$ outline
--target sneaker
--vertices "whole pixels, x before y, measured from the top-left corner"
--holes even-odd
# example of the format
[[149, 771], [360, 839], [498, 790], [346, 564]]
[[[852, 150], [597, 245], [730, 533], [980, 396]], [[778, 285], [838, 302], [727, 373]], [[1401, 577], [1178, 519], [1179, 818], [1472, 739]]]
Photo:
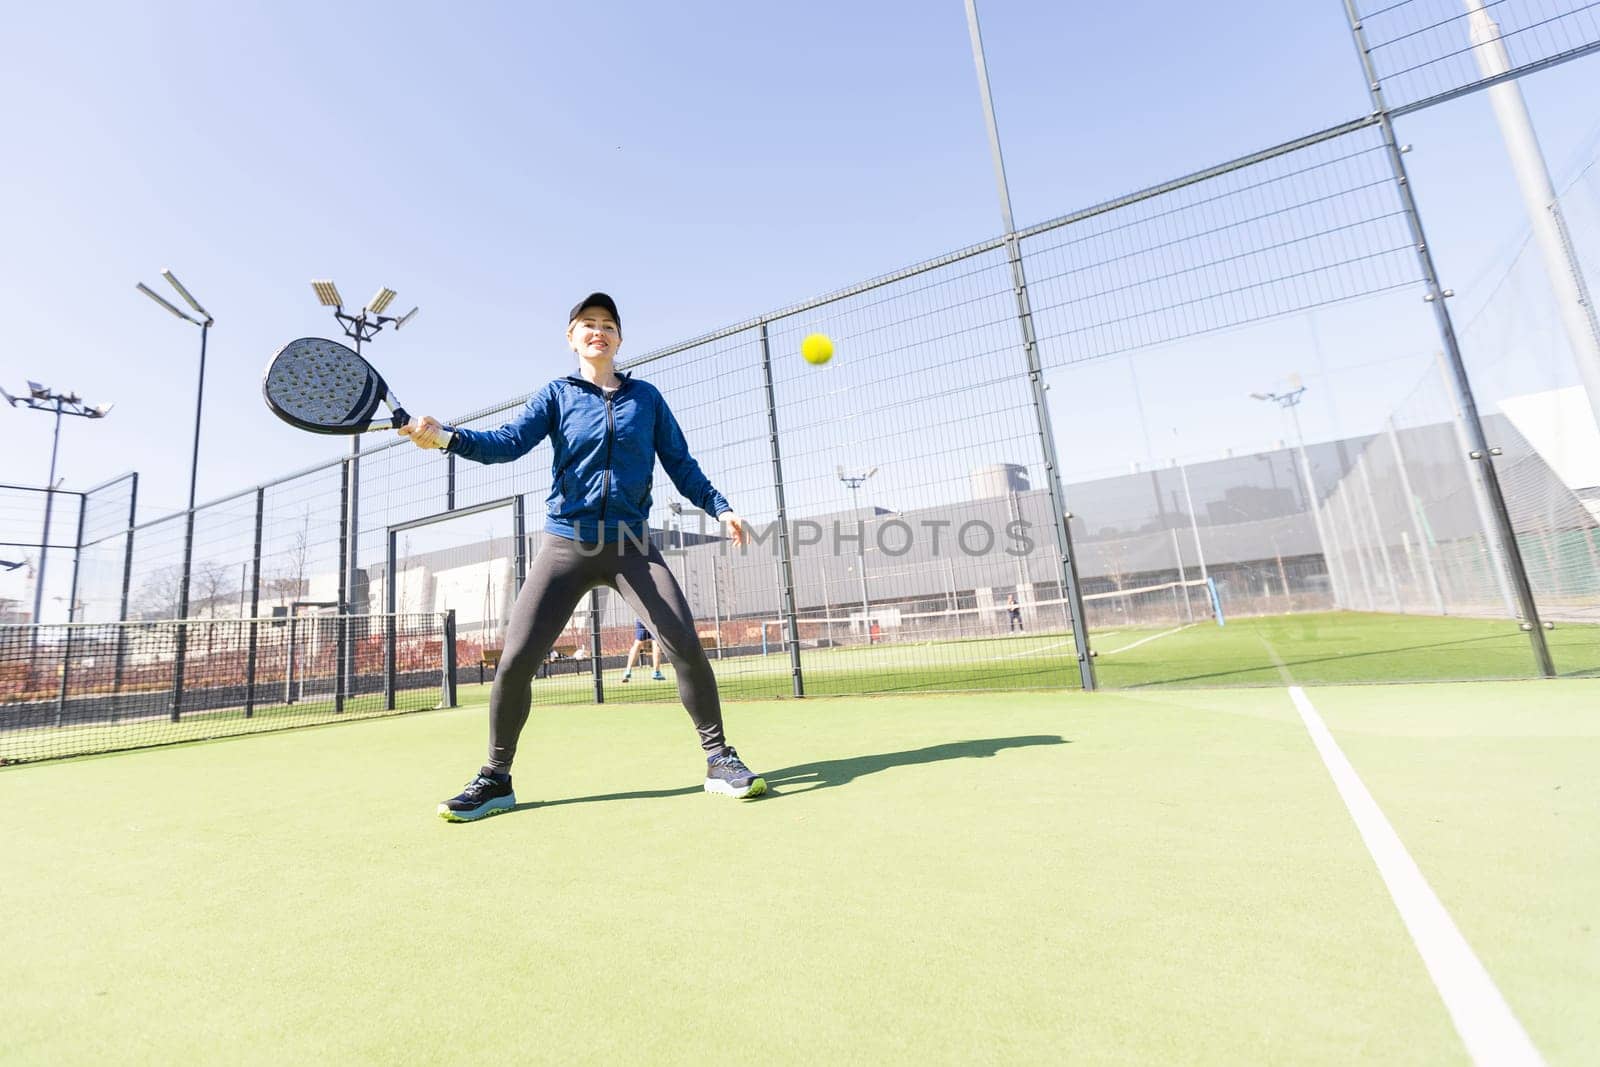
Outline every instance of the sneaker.
[[740, 798], [751, 798], [759, 796], [766, 791], [766, 783], [764, 779], [755, 775], [743, 762], [733, 747], [724, 747], [719, 754], [707, 757], [707, 773], [704, 784], [705, 791]]
[[629, 683], [631, 680], [631, 672], [625, 671], [620, 680], [623, 683]]
[[453, 822], [473, 821], [514, 807], [516, 803], [510, 775], [494, 772], [485, 766], [460, 794], [439, 804], [437, 811], [440, 818]]
[[652, 680], [661, 681], [666, 680], [664, 675], [661, 671], [657, 670], [652, 674]]

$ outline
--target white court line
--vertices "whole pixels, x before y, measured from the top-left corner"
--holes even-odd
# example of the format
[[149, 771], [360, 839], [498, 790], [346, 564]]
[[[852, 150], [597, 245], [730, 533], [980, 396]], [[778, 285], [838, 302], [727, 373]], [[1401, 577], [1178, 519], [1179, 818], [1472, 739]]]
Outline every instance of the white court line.
[[1287, 689], [1374, 861], [1473, 1062], [1480, 1065], [1542, 1065], [1544, 1061], [1498, 988], [1455, 924], [1300, 686]]
[[1069, 639], [1038, 647], [1026, 649], [1022, 651], [992, 658], [992, 661], [996, 661], [1027, 656], [1038, 655], [1051, 649], [1065, 645], [1073, 644], [1073, 639]]
[[1176, 633], [1195, 625], [1191, 623], [1176, 627], [1141, 639], [1130, 644], [1106, 651], [1100, 654], [1107, 656], [1127, 651], [1163, 637]]

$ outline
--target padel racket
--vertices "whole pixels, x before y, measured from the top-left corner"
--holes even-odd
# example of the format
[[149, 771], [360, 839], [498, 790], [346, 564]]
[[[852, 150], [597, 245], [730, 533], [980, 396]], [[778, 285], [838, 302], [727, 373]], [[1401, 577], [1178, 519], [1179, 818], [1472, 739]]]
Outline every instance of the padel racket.
[[[358, 353], [337, 342], [319, 338], [300, 338], [282, 347], [273, 357], [263, 374], [262, 391], [268, 407], [282, 420], [302, 430], [329, 435], [352, 435], [380, 429], [399, 429], [411, 419], [380, 373]], [[380, 402], [388, 408], [388, 415], [377, 414]]]

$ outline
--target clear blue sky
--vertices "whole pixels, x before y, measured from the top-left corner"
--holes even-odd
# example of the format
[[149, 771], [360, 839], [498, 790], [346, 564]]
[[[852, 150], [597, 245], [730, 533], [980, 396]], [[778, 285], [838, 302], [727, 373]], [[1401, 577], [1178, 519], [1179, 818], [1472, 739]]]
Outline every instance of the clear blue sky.
[[[201, 501], [338, 454], [345, 442], [289, 432], [259, 401], [260, 368], [283, 341], [336, 329], [306, 283], [331, 276], [355, 304], [383, 283], [423, 310], [412, 326], [375, 342], [379, 362], [411, 407], [448, 417], [530, 389], [568, 368], [563, 313], [578, 294], [604, 287], [621, 301], [633, 355], [992, 236], [999, 228], [993, 177], [961, 0], [788, 4], [288, 3], [21, 6], [10, 12], [0, 55], [0, 138], [9, 164], [0, 171], [0, 313], [6, 325], [0, 381], [13, 391], [28, 377], [117, 405], [108, 420], [64, 425], [59, 473], [73, 489], [137, 468], [147, 517], [183, 506], [199, 335], [134, 292], [169, 266], [213, 313], [199, 487]], [[989, 1], [980, 5], [1017, 222], [1035, 222], [1365, 113], [1368, 103], [1339, 2], [1070, 5]], [[1412, 160], [1447, 279], [1473, 276], [1513, 244], [1524, 223], [1484, 99], [1475, 97], [1406, 123], [1403, 135], [1427, 144]], [[1558, 178], [1600, 119], [1591, 65], [1580, 62], [1529, 80], [1524, 85]], [[48, 461], [48, 417], [0, 407], [8, 449], [2, 480], [42, 484]]]

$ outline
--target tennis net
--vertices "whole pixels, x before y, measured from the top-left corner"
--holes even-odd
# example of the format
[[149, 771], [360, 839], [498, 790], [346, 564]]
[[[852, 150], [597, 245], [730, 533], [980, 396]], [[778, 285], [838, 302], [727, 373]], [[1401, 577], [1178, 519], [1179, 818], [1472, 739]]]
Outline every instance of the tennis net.
[[266, 618], [84, 624], [0, 626], [0, 765], [60, 758], [393, 714], [455, 704], [455, 649], [453, 612], [438, 614], [295, 614]]
[[[1067, 599], [1049, 598], [925, 610], [893, 604], [869, 604], [866, 610], [839, 615], [803, 611], [797, 619], [800, 647], [835, 647], [1021, 636], [1032, 633], [1071, 633], [1072, 623]], [[1188, 624], [1209, 621], [1223, 624], [1222, 604], [1213, 580], [1193, 579], [1096, 592], [1082, 597], [1089, 630]], [[785, 648], [783, 620], [768, 620], [764, 623], [763, 650], [769, 653]]]

